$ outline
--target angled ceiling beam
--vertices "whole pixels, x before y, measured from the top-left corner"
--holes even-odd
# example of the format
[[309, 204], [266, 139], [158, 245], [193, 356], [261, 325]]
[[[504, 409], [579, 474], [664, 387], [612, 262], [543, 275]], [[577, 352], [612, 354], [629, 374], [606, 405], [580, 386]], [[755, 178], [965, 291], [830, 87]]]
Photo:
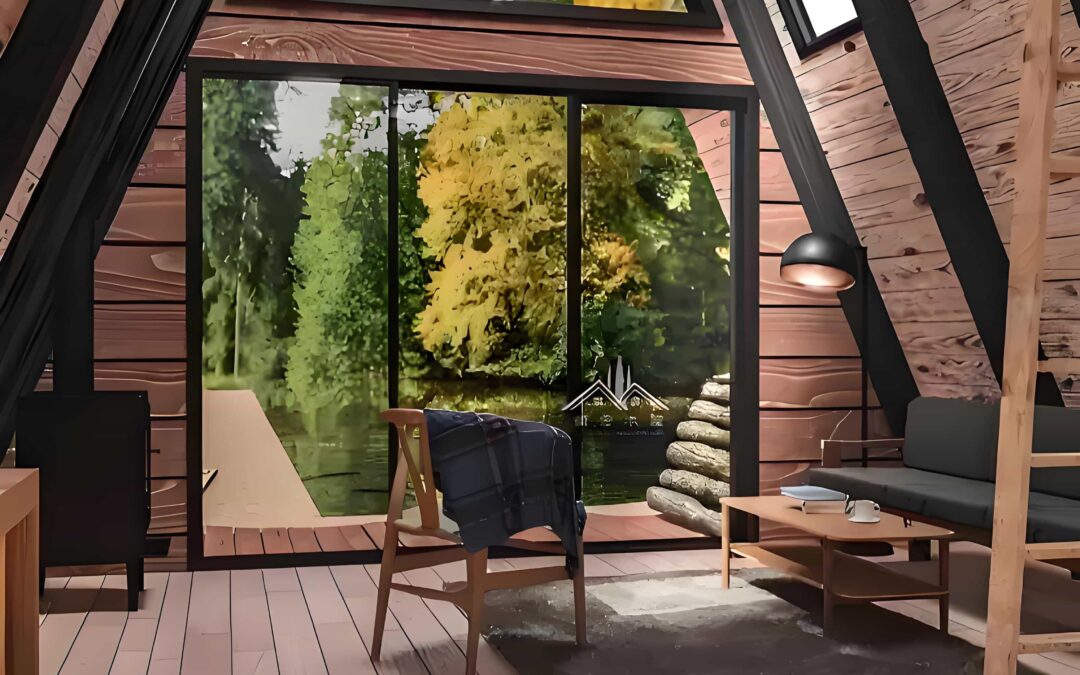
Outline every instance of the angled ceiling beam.
[[[908, 2], [882, 2], [878, 0], [855, 0], [855, 6], [863, 25], [865, 35], [909, 151], [997, 381], [1001, 384], [1004, 349], [1009, 270], [1009, 259], [971, 161], [917, 20]], [[1056, 379], [1051, 373], [1043, 372], [1037, 378], [1036, 399], [1039, 404], [1063, 406], [1064, 402]], [[1046, 358], [1040, 344], [1040, 361]]]
[[[836, 235], [854, 247], [860, 242], [828, 163], [765, 4], [764, 0], [722, 0], [784, 157], [788, 169], [813, 231]], [[843, 311], [864, 357], [871, 380], [889, 423], [895, 433], [902, 432], [906, 418], [907, 404], [919, 395], [902, 347], [888, 314], [879, 290], [871, 275], [867, 275], [868, 316], [863, 317], [859, 300], [862, 289], [856, 287], [839, 295]], [[868, 322], [868, 341], [872, 348], [862, 342], [864, 320]]]
[[102, 0], [85, 0], [73, 3], [69, 0], [34, 0], [27, 5], [12, 37], [0, 60], [0, 89], [6, 101], [0, 108], [0, 203], [0, 211], [8, 205], [39, 138], [42, 133], [102, 4]]
[[34, 193], [8, 251], [0, 262], [0, 378], [0, 448], [7, 446], [14, 428], [14, 409], [17, 398], [33, 389], [51, 349], [50, 324], [53, 305], [52, 286], [62, 246], [73, 229], [88, 228], [94, 233], [95, 250], [112, 222], [156, 123], [166, 103], [209, 6], [211, 0], [140, 0], [127, 2], [121, 12], [41, 182]]

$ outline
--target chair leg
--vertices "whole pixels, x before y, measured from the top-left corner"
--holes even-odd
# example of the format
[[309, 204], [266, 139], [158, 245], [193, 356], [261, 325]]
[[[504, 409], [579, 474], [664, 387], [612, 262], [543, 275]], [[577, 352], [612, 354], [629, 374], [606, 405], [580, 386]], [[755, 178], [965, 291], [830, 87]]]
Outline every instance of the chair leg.
[[579, 647], [587, 644], [586, 618], [586, 599], [584, 565], [585, 561], [582, 542], [579, 538], [578, 545], [578, 553], [579, 565], [575, 572], [573, 579], [573, 587], [575, 611], [576, 642]]
[[484, 619], [484, 610], [485, 580], [487, 572], [488, 551], [485, 549], [477, 553], [470, 555], [467, 560], [467, 581], [469, 593], [468, 606], [466, 610], [468, 621], [468, 628], [466, 662], [466, 675], [472, 675], [476, 672], [480, 635]]
[[397, 543], [397, 531], [392, 523], [387, 522], [380, 571], [380, 578], [377, 591], [376, 613], [371, 646], [371, 656], [374, 661], [380, 660], [381, 647], [388, 608], [389, 594], [395, 567]]

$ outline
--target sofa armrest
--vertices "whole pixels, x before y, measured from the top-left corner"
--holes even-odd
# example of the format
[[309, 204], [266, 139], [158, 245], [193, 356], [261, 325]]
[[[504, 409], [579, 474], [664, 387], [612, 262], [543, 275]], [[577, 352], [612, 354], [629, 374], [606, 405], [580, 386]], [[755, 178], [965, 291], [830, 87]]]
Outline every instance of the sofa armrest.
[[876, 449], [897, 449], [902, 450], [904, 442], [903, 438], [887, 439], [839, 440], [821, 440], [822, 456], [822, 468], [840, 468], [844, 460], [843, 453], [845, 449], [852, 448], [869, 450]]

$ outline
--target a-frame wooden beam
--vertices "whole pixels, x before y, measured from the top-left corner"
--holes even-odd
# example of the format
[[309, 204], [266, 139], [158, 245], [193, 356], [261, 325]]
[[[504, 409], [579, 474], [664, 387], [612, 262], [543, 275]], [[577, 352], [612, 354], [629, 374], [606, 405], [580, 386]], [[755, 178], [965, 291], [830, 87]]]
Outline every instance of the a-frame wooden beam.
[[[722, 0], [788, 168], [813, 231], [836, 235], [854, 247], [860, 244], [859, 240], [775, 30], [764, 0]], [[871, 275], [867, 275], [868, 311], [864, 318], [859, 300], [862, 289], [857, 287], [839, 295], [845, 316], [864, 356], [873, 386], [891, 427], [898, 433], [903, 431], [908, 403], [920, 394], [878, 288]], [[862, 343], [864, 321], [868, 322], [868, 345]]]
[[[909, 2], [882, 2], [878, 0], [855, 0], [854, 4], [863, 25], [864, 33], [952, 263], [991, 366], [1000, 384], [1002, 380], [1009, 270], [1009, 259], [971, 161], [917, 20]], [[1057, 381], [1052, 373], [1039, 373], [1036, 390], [1037, 403], [1062, 407], [1064, 403]], [[1040, 345], [1040, 359], [1045, 358]]]
[[70, 232], [93, 232], [95, 251], [117, 212], [123, 196], [159, 118], [210, 5], [210, 0], [140, 0], [125, 3], [40, 185], [36, 188], [9, 249], [0, 261], [0, 356], [0, 445], [6, 448], [14, 427], [14, 409], [17, 398], [33, 389], [52, 347], [50, 324], [54, 303], [52, 290], [58, 259]]
[[7, 47], [0, 59], [0, 89], [5, 102], [0, 107], [0, 203], [0, 210], [7, 206], [49, 118], [102, 4], [102, 0], [32, 0], [27, 5]]

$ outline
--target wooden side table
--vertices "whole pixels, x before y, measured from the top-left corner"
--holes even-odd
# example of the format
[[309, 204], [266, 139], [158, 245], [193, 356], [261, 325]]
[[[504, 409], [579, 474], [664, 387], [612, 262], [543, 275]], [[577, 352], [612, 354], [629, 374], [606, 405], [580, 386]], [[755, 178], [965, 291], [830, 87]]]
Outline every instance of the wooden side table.
[[[949, 530], [923, 523], [911, 522], [892, 514], [881, 513], [881, 522], [870, 524], [853, 523], [843, 514], [804, 514], [796, 500], [781, 496], [731, 497], [722, 499], [722, 587], [728, 589], [730, 576], [730, 556], [733, 551], [754, 559], [768, 567], [797, 578], [823, 591], [824, 632], [830, 632], [835, 604], [926, 598], [939, 600], [939, 629], [947, 634], [949, 619], [949, 539], [954, 533]], [[905, 575], [887, 566], [837, 551], [837, 544], [848, 542], [906, 542], [936, 540], [940, 545], [938, 583], [934, 584]], [[733, 543], [730, 539], [729, 514], [733, 509], [799, 529], [816, 542], [781, 540], [752, 544]]]
[[0, 473], [0, 570], [3, 576], [0, 586], [0, 675], [34, 675], [38, 674], [39, 588], [39, 477], [37, 469], [2, 469]]

